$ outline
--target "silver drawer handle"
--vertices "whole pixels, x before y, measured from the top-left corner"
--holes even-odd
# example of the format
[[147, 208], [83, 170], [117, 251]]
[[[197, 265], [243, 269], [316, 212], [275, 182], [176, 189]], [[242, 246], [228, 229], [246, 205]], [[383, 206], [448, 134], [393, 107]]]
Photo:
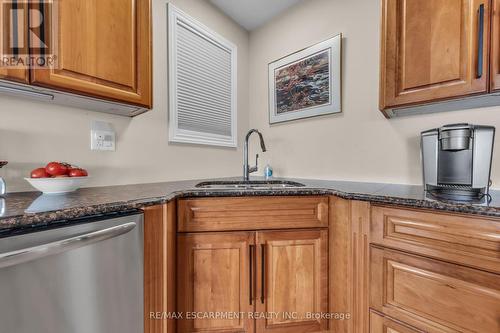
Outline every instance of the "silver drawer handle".
[[127, 233], [136, 227], [136, 222], [129, 222], [116, 226], [69, 238], [45, 244], [0, 254], [0, 268], [6, 267], [26, 262], [43, 257], [56, 254], [78, 248], [91, 244], [106, 240]]

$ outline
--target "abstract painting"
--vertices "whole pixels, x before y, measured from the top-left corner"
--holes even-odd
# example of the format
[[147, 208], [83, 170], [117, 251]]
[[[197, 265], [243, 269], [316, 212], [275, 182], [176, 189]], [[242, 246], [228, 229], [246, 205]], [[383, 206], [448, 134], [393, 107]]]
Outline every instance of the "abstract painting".
[[277, 70], [275, 75], [276, 103], [278, 114], [326, 104], [330, 103], [330, 81], [329, 58], [329, 53], [325, 51]]
[[270, 123], [275, 123], [325, 114], [341, 112], [340, 107], [340, 47], [341, 35], [285, 57], [269, 64]]

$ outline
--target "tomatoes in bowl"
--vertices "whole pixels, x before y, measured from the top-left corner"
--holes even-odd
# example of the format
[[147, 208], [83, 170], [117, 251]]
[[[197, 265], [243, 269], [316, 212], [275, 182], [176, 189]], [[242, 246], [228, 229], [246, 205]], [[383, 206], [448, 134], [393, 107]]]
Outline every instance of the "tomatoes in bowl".
[[51, 162], [47, 164], [45, 168], [46, 172], [52, 176], [60, 176], [68, 174], [69, 168], [70, 167], [68, 164], [60, 162]]
[[88, 176], [88, 172], [84, 169], [80, 168], [71, 168], [68, 173], [69, 177], [86, 177]]
[[51, 177], [51, 175], [47, 173], [45, 168], [37, 168], [32, 171], [30, 175], [31, 178], [47, 178]]
[[50, 162], [43, 168], [38, 168], [33, 170], [30, 175], [30, 178], [54, 178], [77, 177], [88, 177], [88, 172], [84, 169], [67, 163], [61, 162]]

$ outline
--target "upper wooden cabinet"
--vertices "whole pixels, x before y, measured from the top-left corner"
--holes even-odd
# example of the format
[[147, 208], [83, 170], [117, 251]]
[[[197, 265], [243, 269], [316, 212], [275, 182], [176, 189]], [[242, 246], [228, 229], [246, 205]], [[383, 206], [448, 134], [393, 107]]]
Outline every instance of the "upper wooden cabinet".
[[380, 109], [384, 110], [396, 107], [427, 103], [462, 96], [489, 92], [489, 61], [491, 5], [489, 0], [382, 0], [381, 74], [380, 83]]
[[4, 79], [8, 80], [17, 81], [23, 83], [28, 83], [28, 74], [29, 74], [28, 70], [22, 69], [8, 69], [0, 67], [0, 79]]
[[[20, 27], [15, 26], [12, 21], [9, 8], [11, 5], [12, 1], [0, 0], [0, 20], [2, 27], [0, 30], [2, 43], [0, 46], [0, 55], [8, 57], [15, 56], [16, 53], [27, 54], [28, 52], [28, 35], [23, 33], [24, 29]], [[0, 79], [15, 81], [23, 83], [29, 83], [29, 70], [26, 68], [19, 68], [15, 69], [4, 66], [4, 62], [0, 61]], [[28, 16], [27, 6], [26, 3], [17, 3], [16, 5], [18, 9], [24, 9], [24, 11], [18, 11], [19, 15], [23, 15], [22, 19], [27, 22]], [[20, 48], [16, 50], [10, 49], [14, 42], [10, 39], [15, 35], [11, 32], [15, 27], [17, 31], [16, 37], [17, 36]]]
[[128, 103], [142, 106], [151, 107], [151, 31], [150, 0], [59, 0], [58, 5], [58, 20], [52, 28], [51, 22], [44, 23], [45, 36], [51, 36], [50, 29], [55, 28], [57, 32], [53, 35], [57, 40], [48, 40], [59, 62], [55, 69], [36, 69], [32, 71], [31, 82], [36, 85]]
[[490, 64], [491, 68], [490, 85], [492, 91], [500, 91], [500, 0], [493, 0], [492, 9], [492, 30], [491, 34], [492, 38], [491, 47], [491, 59]]

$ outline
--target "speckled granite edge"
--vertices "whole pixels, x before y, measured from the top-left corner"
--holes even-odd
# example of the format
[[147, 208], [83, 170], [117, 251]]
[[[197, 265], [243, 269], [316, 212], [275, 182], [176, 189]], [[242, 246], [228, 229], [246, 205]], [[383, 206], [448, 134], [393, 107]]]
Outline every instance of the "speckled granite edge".
[[[14, 231], [38, 228], [87, 217], [110, 214], [123, 211], [132, 211], [148, 206], [162, 204], [177, 198], [196, 197], [212, 197], [271, 196], [324, 195], [332, 195], [351, 200], [369, 201], [374, 203], [426, 209], [493, 217], [500, 217], [500, 201], [496, 199], [494, 205], [486, 206], [463, 203], [429, 200], [424, 197], [418, 187], [412, 187], [413, 192], [408, 191], [412, 186], [401, 185], [397, 188], [392, 188], [386, 184], [376, 184], [349, 182], [318, 181], [299, 180], [293, 179], [291, 180], [305, 183], [306, 187], [279, 189], [258, 189], [232, 190], [220, 189], [197, 189], [192, 185], [200, 181], [195, 181], [149, 184], [144, 184], [86, 189], [70, 198], [68, 206], [58, 209], [29, 213], [19, 208], [19, 214], [10, 216], [0, 217], [0, 236], [4, 236]], [[29, 193], [25, 200], [17, 199], [23, 204], [34, 203], [38, 198]], [[124, 197], [123, 191], [129, 191], [127, 200], [109, 200], [120, 194]], [[345, 188], [356, 187], [354, 191], [339, 190], [335, 188], [336, 183], [338, 188]], [[82, 200], [94, 195], [90, 200]], [[161, 188], [161, 195], [153, 195], [158, 193]], [[107, 192], [100, 193], [103, 188]], [[321, 182], [327, 183], [321, 187]], [[5, 200], [9, 200], [8, 196]]]

